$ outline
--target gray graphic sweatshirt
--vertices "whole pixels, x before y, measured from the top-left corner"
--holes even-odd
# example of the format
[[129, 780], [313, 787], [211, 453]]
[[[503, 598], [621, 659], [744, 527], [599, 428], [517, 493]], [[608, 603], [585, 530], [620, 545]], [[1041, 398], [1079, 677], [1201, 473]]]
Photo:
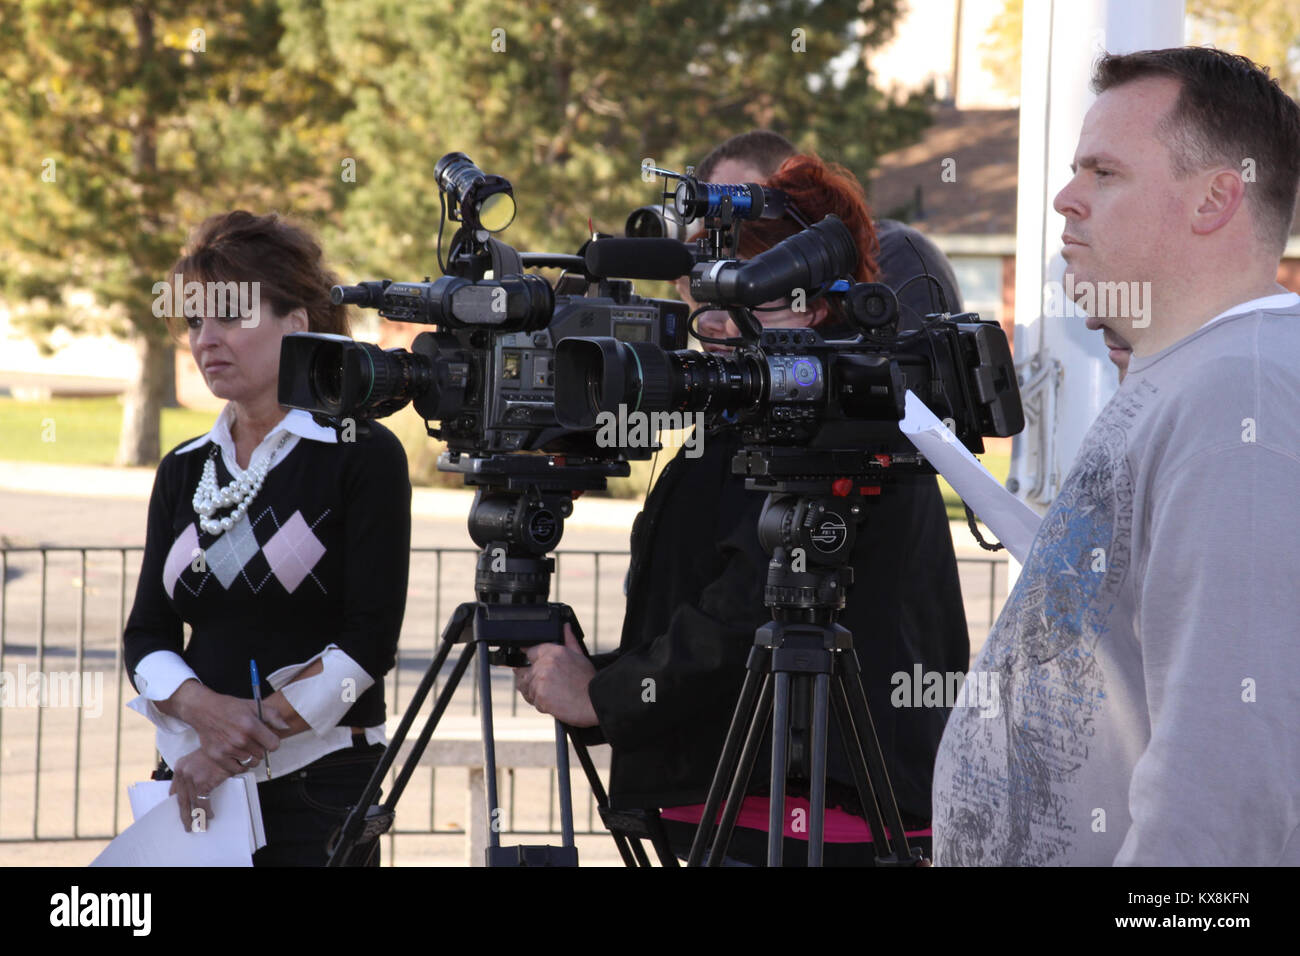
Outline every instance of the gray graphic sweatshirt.
[[1128, 376], [1086, 435], [1074, 466], [1037, 533], [1023, 570], [971, 672], [997, 689], [998, 708], [958, 706], [949, 718], [938, 754], [933, 785], [934, 856], [937, 865], [1300, 865], [1300, 431], [1300, 305], [1224, 316], [1159, 353], [1131, 360]]

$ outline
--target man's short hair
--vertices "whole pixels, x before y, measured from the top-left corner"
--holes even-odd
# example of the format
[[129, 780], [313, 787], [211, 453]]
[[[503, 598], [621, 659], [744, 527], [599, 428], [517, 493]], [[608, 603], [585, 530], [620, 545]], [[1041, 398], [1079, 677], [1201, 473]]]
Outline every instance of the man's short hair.
[[1300, 176], [1300, 108], [1267, 72], [1247, 58], [1208, 47], [1185, 47], [1103, 55], [1094, 66], [1092, 89], [1097, 93], [1144, 78], [1166, 76], [1180, 81], [1180, 93], [1174, 106], [1158, 128], [1167, 137], [1173, 173], [1180, 178], [1220, 164], [1253, 171], [1254, 181], [1248, 183], [1247, 194], [1259, 240], [1285, 247], [1294, 217]]
[[767, 130], [755, 130], [733, 136], [712, 150], [697, 166], [695, 174], [698, 180], [708, 182], [717, 164], [727, 160], [742, 161], [757, 167], [765, 178], [772, 176], [786, 159], [797, 153], [797, 149], [789, 140], [777, 133]]

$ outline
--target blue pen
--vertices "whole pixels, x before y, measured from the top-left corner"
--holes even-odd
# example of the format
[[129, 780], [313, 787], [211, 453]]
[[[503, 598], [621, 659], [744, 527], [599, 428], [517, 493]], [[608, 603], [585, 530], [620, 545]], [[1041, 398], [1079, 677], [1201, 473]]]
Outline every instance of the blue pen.
[[[252, 686], [253, 697], [257, 705], [258, 718], [262, 721], [262, 699], [260, 689], [260, 679], [255, 659], [250, 659], [250, 674]], [[266, 763], [267, 777], [268, 781], [272, 777], [271, 770], [269, 763], [269, 754], [264, 748], [264, 759]]]

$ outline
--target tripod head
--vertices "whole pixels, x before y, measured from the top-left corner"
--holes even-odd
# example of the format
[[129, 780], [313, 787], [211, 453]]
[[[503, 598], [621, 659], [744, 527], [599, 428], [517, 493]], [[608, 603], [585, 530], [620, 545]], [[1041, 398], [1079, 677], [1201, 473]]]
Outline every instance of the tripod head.
[[479, 604], [474, 610], [474, 633], [481, 634], [495, 615], [484, 608], [513, 608], [507, 615], [513, 626], [492, 628], [488, 651], [490, 664], [516, 667], [528, 663], [522, 649], [542, 643], [564, 643], [563, 625], [567, 622], [576, 628], [576, 622], [549, 603], [550, 580], [556, 563], [549, 555], [562, 538], [564, 520], [572, 514], [574, 498], [583, 491], [604, 489], [608, 478], [628, 475], [627, 461], [573, 459], [552, 455], [522, 454], [494, 454], [480, 457], [448, 451], [439, 458], [438, 469], [462, 474], [466, 485], [477, 489], [468, 517], [469, 536], [482, 549], [476, 564], [475, 589]]
[[907, 460], [905, 473], [892, 472], [892, 456], [869, 454], [861, 450], [819, 450], [766, 446], [744, 446], [732, 460], [733, 473], [745, 476], [747, 489], [769, 491], [758, 524], [759, 541], [771, 556], [764, 598], [776, 621], [797, 620], [813, 623], [831, 623], [845, 606], [846, 592], [853, 582], [853, 570], [849, 563], [858, 534], [869, 512], [869, 504], [879, 499], [886, 485], [923, 475], [920, 456]]

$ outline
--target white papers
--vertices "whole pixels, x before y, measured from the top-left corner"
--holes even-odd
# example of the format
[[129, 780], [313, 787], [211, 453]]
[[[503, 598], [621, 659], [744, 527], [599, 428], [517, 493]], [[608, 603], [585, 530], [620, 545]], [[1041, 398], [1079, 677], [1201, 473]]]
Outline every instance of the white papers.
[[158, 781], [150, 780], [133, 784], [128, 787], [128, 796], [134, 821], [138, 821], [159, 804], [168, 799], [171, 781]]
[[900, 429], [1005, 546], [1018, 563], [1023, 564], [1041, 520], [1039, 515], [1004, 488], [922, 401], [909, 390], [906, 395], [905, 416], [899, 424]]
[[244, 773], [227, 779], [212, 792], [212, 809], [203, 832], [193, 832], [182, 825], [176, 796], [168, 794], [171, 781], [149, 781], [132, 785], [128, 794], [136, 821], [116, 838], [90, 865], [99, 866], [252, 866], [252, 853], [266, 843], [255, 780], [251, 773]]

